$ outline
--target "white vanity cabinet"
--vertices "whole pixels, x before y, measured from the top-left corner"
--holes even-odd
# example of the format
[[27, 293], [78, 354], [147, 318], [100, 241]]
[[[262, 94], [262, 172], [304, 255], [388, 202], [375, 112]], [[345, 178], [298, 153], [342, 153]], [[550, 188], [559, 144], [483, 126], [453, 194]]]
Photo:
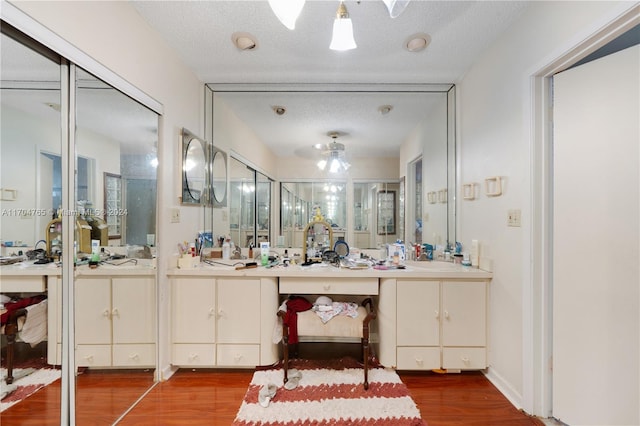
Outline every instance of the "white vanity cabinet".
[[77, 277], [75, 281], [75, 322], [76, 366], [99, 367], [153, 367], [155, 363], [155, 279], [151, 277], [130, 276], [132, 277]]
[[487, 367], [486, 345], [487, 339], [487, 282], [443, 281], [441, 285], [442, 363], [442, 369], [482, 369]]
[[254, 367], [258, 365], [269, 365], [277, 362], [277, 348], [271, 340], [278, 307], [277, 288], [277, 278], [243, 277], [172, 277], [172, 364], [184, 367]]
[[457, 281], [403, 280], [397, 279], [396, 284], [396, 365], [398, 369], [415, 370], [447, 369], [458, 370], [468, 370], [487, 368], [486, 344], [487, 331], [487, 281]]
[[397, 355], [397, 368], [415, 370], [440, 368], [440, 282], [436, 281], [406, 280], [397, 280], [397, 316], [396, 333]]
[[47, 363], [53, 365], [61, 365], [62, 361], [62, 281], [60, 276], [51, 275], [47, 277], [47, 296], [48, 300], [47, 311], [47, 326], [48, 330], [47, 349]]

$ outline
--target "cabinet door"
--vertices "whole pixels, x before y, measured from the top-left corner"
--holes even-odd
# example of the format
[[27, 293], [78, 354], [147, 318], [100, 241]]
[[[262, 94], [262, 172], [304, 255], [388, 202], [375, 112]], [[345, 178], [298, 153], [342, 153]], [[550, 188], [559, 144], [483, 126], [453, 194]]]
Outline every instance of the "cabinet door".
[[181, 278], [172, 280], [172, 343], [207, 343], [211, 344], [215, 342], [216, 308], [216, 281], [212, 278]]
[[80, 345], [89, 344], [111, 344], [111, 287], [110, 278], [77, 278], [75, 281], [75, 334], [76, 344]]
[[217, 279], [217, 303], [218, 326], [217, 343], [245, 343], [260, 344], [260, 279], [230, 279]]
[[449, 346], [482, 347], [486, 346], [486, 282], [443, 282], [442, 289], [442, 334], [443, 346]]
[[440, 317], [439, 306], [440, 298], [439, 291], [440, 281], [427, 281], [397, 280], [397, 346], [440, 346]]
[[61, 353], [62, 331], [62, 288], [61, 277], [57, 276], [48, 276], [47, 281], [47, 296], [48, 300], [47, 313], [47, 326], [48, 330], [47, 349], [47, 362], [52, 365], [60, 365], [62, 361]]
[[127, 277], [117, 278], [113, 277], [112, 282], [112, 312], [113, 344], [150, 343], [155, 343], [155, 279], [151, 277]]

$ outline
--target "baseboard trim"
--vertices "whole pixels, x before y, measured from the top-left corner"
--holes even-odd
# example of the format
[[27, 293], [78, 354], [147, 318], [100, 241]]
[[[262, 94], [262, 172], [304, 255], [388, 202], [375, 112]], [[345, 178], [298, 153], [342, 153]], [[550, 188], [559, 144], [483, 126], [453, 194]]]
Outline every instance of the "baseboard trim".
[[503, 377], [496, 373], [494, 369], [490, 368], [484, 371], [485, 376], [511, 403], [513, 405], [519, 410], [523, 409], [522, 399], [522, 395], [515, 390]]

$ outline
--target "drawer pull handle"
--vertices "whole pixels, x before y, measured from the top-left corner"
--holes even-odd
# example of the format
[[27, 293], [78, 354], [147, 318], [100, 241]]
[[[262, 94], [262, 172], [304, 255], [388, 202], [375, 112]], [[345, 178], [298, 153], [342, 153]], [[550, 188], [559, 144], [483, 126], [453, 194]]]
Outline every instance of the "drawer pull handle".
[[193, 361], [199, 358], [199, 355], [196, 353], [190, 353], [189, 358], [190, 361]]
[[88, 355], [84, 357], [85, 360], [89, 362], [93, 363], [94, 357], [93, 355]]
[[220, 318], [224, 316], [225, 315], [223, 310], [221, 308], [219, 311], [218, 309], [217, 317]]
[[324, 283], [323, 288], [325, 291], [329, 291], [331, 289], [331, 285], [329, 284], [325, 284]]
[[114, 308], [112, 312], [112, 317], [118, 317], [119, 319], [119, 310], [116, 308]]
[[212, 306], [212, 308], [210, 308], [208, 312], [208, 316], [211, 317], [215, 316], [215, 310]]
[[424, 362], [422, 358], [417, 358], [416, 356], [415, 360], [416, 364], [420, 366], [422, 366]]
[[437, 310], [435, 310], [435, 318], [438, 319], [439, 319], [440, 315], [439, 311]]
[[237, 354], [234, 356], [234, 360], [237, 362], [239, 361], [244, 357], [241, 354]]
[[444, 312], [444, 317], [447, 319], [449, 319], [449, 313], [446, 309]]
[[103, 312], [103, 316], [106, 318], [110, 318], [111, 314], [109, 310], [107, 309], [106, 308]]
[[139, 360], [139, 354], [135, 353], [129, 355], [129, 358], [133, 360]]
[[470, 360], [469, 358], [465, 356], [461, 356], [461, 359], [463, 363], [468, 364], [469, 364]]

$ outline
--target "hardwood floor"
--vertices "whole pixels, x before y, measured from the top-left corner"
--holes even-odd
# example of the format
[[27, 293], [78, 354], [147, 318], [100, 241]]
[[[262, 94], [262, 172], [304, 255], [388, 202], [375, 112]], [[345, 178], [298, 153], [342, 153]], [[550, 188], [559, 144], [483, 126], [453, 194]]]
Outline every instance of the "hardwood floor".
[[[253, 374], [253, 370], [199, 370], [181, 369], [167, 381], [158, 383], [117, 425], [228, 425], [232, 423]], [[429, 426], [486, 425], [544, 425], [541, 421], [519, 411], [479, 372], [465, 372], [458, 374], [439, 374], [431, 372], [401, 372], [399, 374], [420, 409], [423, 418]], [[89, 372], [79, 376], [77, 394], [77, 425], [110, 425], [152, 384], [150, 374], [119, 372]], [[22, 425], [58, 425], [59, 414], [60, 382], [58, 381], [0, 414], [0, 422], [3, 426]], [[301, 351], [301, 357], [314, 358], [313, 354], [322, 353], [326, 356], [328, 352], [311, 350]]]

